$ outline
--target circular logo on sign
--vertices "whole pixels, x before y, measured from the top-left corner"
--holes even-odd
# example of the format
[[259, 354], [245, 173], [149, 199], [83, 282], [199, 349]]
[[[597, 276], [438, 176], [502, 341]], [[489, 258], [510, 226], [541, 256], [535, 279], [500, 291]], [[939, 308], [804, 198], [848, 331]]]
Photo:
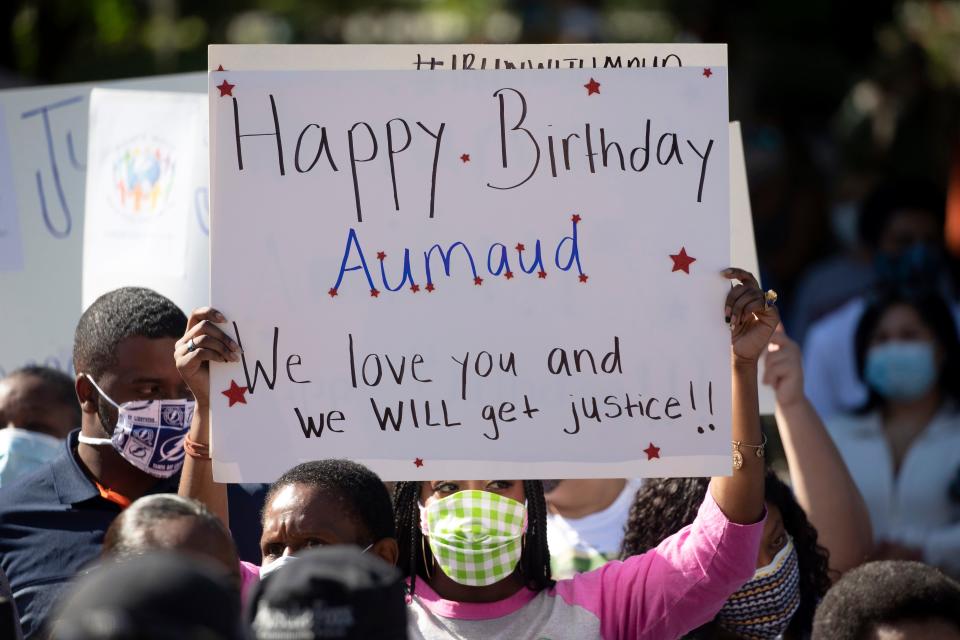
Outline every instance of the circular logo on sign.
[[110, 162], [111, 200], [115, 209], [126, 216], [144, 219], [154, 218], [163, 213], [169, 203], [170, 197], [174, 182], [175, 164], [174, 155], [167, 144], [154, 138], [138, 137], [116, 149]]

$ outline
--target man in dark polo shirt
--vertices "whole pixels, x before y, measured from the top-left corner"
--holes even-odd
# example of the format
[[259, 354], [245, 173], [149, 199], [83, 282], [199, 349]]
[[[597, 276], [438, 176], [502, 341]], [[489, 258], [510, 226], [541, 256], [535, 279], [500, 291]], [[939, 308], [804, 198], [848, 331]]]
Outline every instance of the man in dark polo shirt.
[[74, 347], [75, 385], [82, 412], [81, 429], [70, 434], [59, 456], [46, 466], [0, 489], [0, 569], [8, 576], [26, 639], [39, 633], [62, 586], [99, 556], [104, 533], [116, 516], [132, 501], [149, 493], [176, 493], [183, 454], [178, 422], [184, 419], [188, 428], [192, 396], [175, 368], [174, 344], [185, 331], [187, 318], [169, 299], [143, 288], [124, 288], [100, 296], [82, 316], [77, 326]]

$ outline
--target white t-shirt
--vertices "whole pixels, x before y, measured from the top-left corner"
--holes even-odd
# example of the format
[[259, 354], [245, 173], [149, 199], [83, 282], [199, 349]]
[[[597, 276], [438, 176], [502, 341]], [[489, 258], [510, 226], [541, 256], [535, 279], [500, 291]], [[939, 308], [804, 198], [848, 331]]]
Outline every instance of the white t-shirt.
[[623, 490], [611, 505], [603, 510], [578, 519], [565, 518], [557, 514], [547, 514], [547, 533], [554, 579], [566, 579], [577, 573], [594, 569], [617, 557], [624, 534], [624, 529], [637, 491], [642, 484], [642, 479], [627, 480]]
[[943, 408], [911, 444], [896, 475], [890, 448], [884, 433], [879, 414], [875, 412], [861, 416], [839, 416], [827, 422], [828, 429], [867, 506], [871, 518], [875, 541], [890, 541], [921, 549], [927, 562], [938, 566], [955, 577], [960, 577], [960, 502], [951, 497], [951, 486], [960, 475], [960, 414], [953, 405]]

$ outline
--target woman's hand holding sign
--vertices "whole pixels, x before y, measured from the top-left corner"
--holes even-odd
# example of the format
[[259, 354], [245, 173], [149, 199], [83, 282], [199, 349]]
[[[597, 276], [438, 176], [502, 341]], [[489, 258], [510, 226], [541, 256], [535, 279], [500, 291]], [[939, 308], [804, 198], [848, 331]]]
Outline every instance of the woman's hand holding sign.
[[763, 292], [754, 276], [745, 270], [730, 267], [723, 272], [724, 278], [741, 281], [732, 287], [727, 296], [724, 311], [724, 315], [731, 329], [731, 341], [735, 363], [739, 361], [756, 364], [766, 349], [770, 339], [779, 321], [779, 314], [775, 306], [767, 302], [767, 295]]
[[771, 299], [775, 299], [775, 293], [764, 294], [754, 276], [743, 269], [731, 268], [722, 271], [723, 278], [740, 281], [728, 292], [724, 309], [724, 316], [731, 329], [732, 387], [732, 439], [733, 475], [712, 478], [711, 492], [718, 505], [730, 520], [739, 523], [753, 523], [762, 517], [764, 509], [764, 438], [760, 426], [758, 398], [758, 361], [766, 349], [774, 330], [779, 323], [779, 314]]

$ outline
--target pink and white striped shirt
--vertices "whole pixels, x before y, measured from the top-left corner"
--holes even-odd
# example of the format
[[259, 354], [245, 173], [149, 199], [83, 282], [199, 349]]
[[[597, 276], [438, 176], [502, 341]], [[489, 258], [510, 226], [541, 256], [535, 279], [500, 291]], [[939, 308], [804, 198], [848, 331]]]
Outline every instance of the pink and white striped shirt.
[[694, 522], [662, 542], [656, 549], [623, 561], [613, 561], [596, 570], [557, 582], [554, 588], [538, 592], [523, 589], [507, 599], [491, 603], [461, 603], [442, 599], [423, 581], [417, 580], [415, 597], [409, 607], [409, 637], [414, 640], [478, 639], [543, 640], [577, 639], [624, 640], [677, 638], [712, 619], [729, 597], [753, 576], [764, 524], [763, 520], [751, 525], [739, 525], [731, 522], [721, 511], [709, 491]]

